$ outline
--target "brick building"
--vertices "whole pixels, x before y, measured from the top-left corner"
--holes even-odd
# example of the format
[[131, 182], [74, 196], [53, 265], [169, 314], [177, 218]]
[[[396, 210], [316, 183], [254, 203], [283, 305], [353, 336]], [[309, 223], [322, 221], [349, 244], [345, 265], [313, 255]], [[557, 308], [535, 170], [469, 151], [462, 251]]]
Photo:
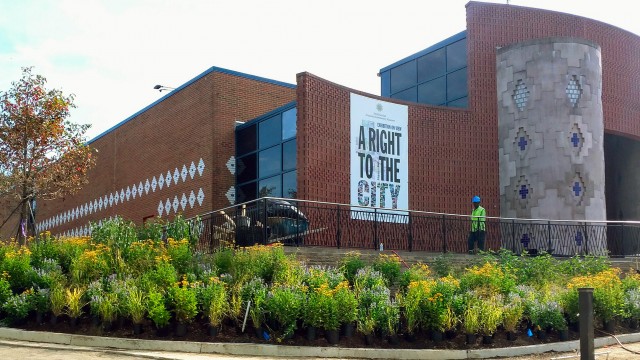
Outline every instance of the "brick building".
[[[623, 219], [640, 221], [640, 193], [634, 185], [640, 180], [638, 163], [640, 131], [640, 38], [632, 33], [601, 22], [569, 14], [517, 6], [470, 1], [466, 7], [467, 29], [380, 70], [381, 96], [361, 92], [303, 71], [294, 85], [213, 67], [91, 141], [99, 151], [97, 167], [90, 173], [90, 184], [76, 195], [38, 205], [37, 228], [58, 233], [87, 234], [88, 223], [118, 215], [140, 222], [151, 216], [171, 217], [179, 212], [189, 217], [265, 195], [378, 207], [468, 214], [472, 195], [480, 194], [490, 215], [585, 220]], [[375, 165], [378, 183], [357, 181], [357, 141], [357, 125], [366, 126], [365, 132], [384, 134], [385, 144], [399, 150]], [[378, 146], [373, 153], [381, 153], [382, 138], [361, 139], [359, 146]], [[358, 117], [369, 102], [375, 107], [369, 123]], [[390, 125], [381, 120], [389, 109], [403, 125]], [[396, 181], [383, 185], [381, 179], [385, 173], [394, 175]], [[360, 178], [370, 168], [361, 156]], [[397, 142], [388, 142], [394, 129], [398, 130]]]

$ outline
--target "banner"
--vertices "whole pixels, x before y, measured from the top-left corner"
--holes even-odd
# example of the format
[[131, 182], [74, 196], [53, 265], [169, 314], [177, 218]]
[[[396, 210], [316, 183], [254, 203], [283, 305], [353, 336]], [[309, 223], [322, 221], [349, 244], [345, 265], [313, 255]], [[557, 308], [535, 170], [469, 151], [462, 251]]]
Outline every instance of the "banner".
[[374, 212], [387, 215], [379, 216], [377, 221], [405, 222], [404, 216], [388, 216], [392, 215], [406, 215], [406, 212], [384, 210], [408, 209], [408, 106], [396, 104], [366, 97], [350, 93], [350, 150], [351, 154], [350, 167], [350, 203], [352, 207], [352, 217], [367, 220], [374, 219], [359, 212]]

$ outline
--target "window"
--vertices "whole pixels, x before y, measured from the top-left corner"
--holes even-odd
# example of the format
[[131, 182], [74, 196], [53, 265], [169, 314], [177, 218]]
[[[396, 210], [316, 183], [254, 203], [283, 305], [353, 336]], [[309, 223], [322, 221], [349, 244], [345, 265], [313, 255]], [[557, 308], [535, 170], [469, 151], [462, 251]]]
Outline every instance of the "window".
[[259, 123], [258, 128], [259, 126], [259, 148], [262, 149], [266, 148], [281, 142], [281, 136], [282, 132], [281, 127], [281, 115], [279, 114]]
[[277, 197], [282, 197], [281, 176], [280, 175], [262, 180], [259, 183], [258, 197], [268, 196]]
[[413, 87], [398, 93], [392, 95], [393, 98], [401, 100], [416, 102], [416, 89], [417, 88]]
[[297, 171], [291, 171], [293, 172], [284, 173], [282, 176], [282, 180], [283, 186], [282, 184], [283, 197], [290, 198], [297, 198]]
[[257, 175], [257, 163], [256, 154], [254, 153], [237, 159], [236, 168], [237, 183], [243, 183], [249, 181], [255, 180]]
[[259, 153], [258, 159], [259, 176], [260, 178], [272, 175], [282, 171], [282, 167], [281, 146], [277, 145], [266, 150], [264, 150]]
[[243, 155], [250, 152], [257, 150], [256, 133], [256, 126], [254, 125], [238, 130], [237, 135], [237, 139], [236, 152], [237, 156]]
[[466, 38], [464, 39], [449, 45], [446, 47], [447, 55], [447, 70], [448, 72], [456, 70], [462, 67], [467, 66], [467, 43]]
[[436, 105], [440, 105], [446, 103], [445, 89], [446, 91], [446, 78], [447, 77], [443, 76], [423, 84], [418, 87], [418, 102]]
[[256, 186], [256, 182], [250, 182], [252, 183], [245, 184], [237, 187], [236, 198], [236, 202], [240, 203], [256, 199], [257, 197]]
[[296, 143], [295, 139], [282, 144], [282, 170], [290, 170], [296, 168], [297, 152]]
[[416, 72], [416, 61], [411, 61], [395, 68], [391, 69], [391, 93], [395, 93], [402, 90], [412, 86], [415, 86], [417, 77]]
[[297, 111], [296, 107], [286, 111], [282, 115], [282, 139], [285, 140], [296, 136], [297, 128], [296, 130]]
[[418, 74], [418, 84], [443, 75], [446, 73], [446, 48], [442, 48], [423, 56], [417, 60]]
[[467, 96], [467, 70], [468, 69], [464, 68], [455, 72], [447, 74], [447, 100], [453, 100], [462, 97]]

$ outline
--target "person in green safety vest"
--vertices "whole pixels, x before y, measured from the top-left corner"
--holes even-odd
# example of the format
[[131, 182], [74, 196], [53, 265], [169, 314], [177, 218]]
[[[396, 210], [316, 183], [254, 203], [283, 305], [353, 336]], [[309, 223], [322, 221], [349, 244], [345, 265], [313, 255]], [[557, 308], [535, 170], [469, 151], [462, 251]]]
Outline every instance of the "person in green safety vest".
[[485, 238], [486, 230], [486, 211], [480, 204], [481, 200], [479, 196], [474, 196], [472, 200], [473, 206], [471, 217], [471, 229], [468, 240], [468, 250], [471, 255], [475, 252], [475, 244], [477, 243], [478, 250], [484, 251]]

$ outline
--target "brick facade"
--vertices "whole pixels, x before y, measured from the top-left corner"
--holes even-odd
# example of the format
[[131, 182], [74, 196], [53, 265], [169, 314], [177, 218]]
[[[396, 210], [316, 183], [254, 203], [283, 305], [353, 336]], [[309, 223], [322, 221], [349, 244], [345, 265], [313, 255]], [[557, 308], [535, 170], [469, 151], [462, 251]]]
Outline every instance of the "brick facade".
[[[82, 228], [90, 222], [94, 222], [117, 215], [141, 224], [144, 218], [157, 215], [160, 202], [170, 202], [169, 219], [179, 212], [188, 217], [207, 212], [230, 205], [224, 193], [236, 183], [234, 177], [226, 166], [227, 161], [235, 155], [235, 143], [234, 130], [236, 121], [246, 121], [295, 100], [295, 90], [293, 86], [284, 86], [212, 68], [194, 81], [172, 92], [156, 103], [128, 119], [117, 127], [93, 140], [91, 145], [98, 150], [96, 167], [89, 173], [89, 184], [76, 194], [58, 200], [39, 203], [37, 221], [41, 222], [56, 216], [99, 201], [121, 192], [125, 193], [125, 200], [77, 216], [73, 216], [57, 226], [48, 227], [53, 233], [62, 233]], [[166, 176], [169, 171], [171, 176], [170, 185], [156, 186], [155, 192], [150, 185], [155, 176], [157, 184], [161, 175]], [[14, 225], [10, 225], [2, 230], [2, 237], [12, 236], [17, 228], [17, 217]], [[137, 192], [133, 197], [133, 186], [143, 189], [143, 196]], [[201, 159], [204, 166], [201, 174], [198, 168]], [[203, 197], [198, 202], [198, 193], [201, 188]], [[177, 212], [173, 208], [175, 198], [178, 202]], [[183, 194], [187, 205], [182, 209]], [[173, 180], [177, 168], [178, 182]]]

